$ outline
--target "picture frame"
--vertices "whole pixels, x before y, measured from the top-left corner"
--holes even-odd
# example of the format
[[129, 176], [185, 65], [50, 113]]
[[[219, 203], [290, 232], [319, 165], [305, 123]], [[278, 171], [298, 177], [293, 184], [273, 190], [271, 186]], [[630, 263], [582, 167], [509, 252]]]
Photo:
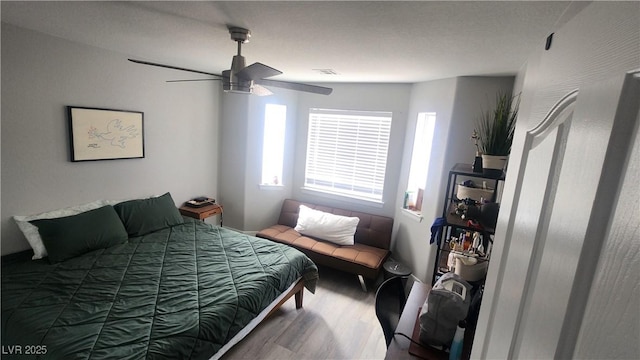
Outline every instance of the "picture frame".
[[72, 106], [67, 106], [67, 110], [70, 144], [70, 162], [86, 161], [144, 158], [144, 113], [139, 111], [121, 110]]

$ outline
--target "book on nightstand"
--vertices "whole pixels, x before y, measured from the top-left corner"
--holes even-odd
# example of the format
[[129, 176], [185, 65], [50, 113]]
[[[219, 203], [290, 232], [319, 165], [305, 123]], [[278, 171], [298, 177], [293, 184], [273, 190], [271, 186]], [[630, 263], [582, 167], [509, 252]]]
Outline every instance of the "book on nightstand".
[[198, 197], [193, 199], [186, 202], [185, 201], [185, 206], [196, 208], [204, 207], [205, 206], [215, 204], [215, 199], [210, 198], [206, 197]]

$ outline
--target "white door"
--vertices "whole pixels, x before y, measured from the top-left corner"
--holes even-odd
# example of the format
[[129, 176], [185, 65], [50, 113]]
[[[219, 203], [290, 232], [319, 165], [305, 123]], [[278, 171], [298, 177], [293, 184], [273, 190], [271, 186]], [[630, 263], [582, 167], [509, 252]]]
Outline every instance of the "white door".
[[[595, 272], [609, 231], [621, 184], [638, 126], [638, 104], [640, 100], [640, 80], [635, 72], [640, 66], [640, 3], [595, 3], [586, 7], [555, 33], [550, 50], [541, 52], [530, 61], [523, 87], [522, 104], [508, 171], [492, 257], [472, 354], [473, 358], [508, 359], [547, 359], [572, 357], [579, 338]], [[620, 281], [622, 286], [638, 288], [638, 273]], [[624, 336], [638, 331], [638, 325], [614, 330]], [[637, 319], [638, 308], [618, 309]], [[637, 265], [637, 260], [630, 259], [631, 264]], [[635, 349], [635, 341], [628, 348]]]

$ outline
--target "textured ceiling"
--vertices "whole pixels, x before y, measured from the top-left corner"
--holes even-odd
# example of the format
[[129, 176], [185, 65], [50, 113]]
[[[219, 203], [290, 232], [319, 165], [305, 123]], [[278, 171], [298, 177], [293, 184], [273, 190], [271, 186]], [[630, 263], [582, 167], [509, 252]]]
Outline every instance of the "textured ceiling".
[[[496, 2], [426, 1], [383, 1], [375, 2], [353, 1], [332, 2], [328, 1], [219, 1], [197, 2], [182, 1], [148, 2], [16, 2], [1, 1], [1, 17], [4, 22], [78, 42], [123, 53], [123, 61], [128, 57], [218, 73], [230, 67], [231, 59], [236, 52], [236, 44], [230, 40], [226, 25], [242, 26], [251, 29], [252, 38], [242, 49], [248, 63], [261, 62], [285, 72], [273, 79], [316, 82], [415, 82], [460, 76], [483, 75], [513, 75], [520, 69], [534, 48], [544, 46], [545, 39], [568, 6], [569, 2], [511, 1]], [[195, 76], [157, 68], [169, 78], [191, 78]], [[333, 69], [338, 75], [326, 75], [312, 69]]]

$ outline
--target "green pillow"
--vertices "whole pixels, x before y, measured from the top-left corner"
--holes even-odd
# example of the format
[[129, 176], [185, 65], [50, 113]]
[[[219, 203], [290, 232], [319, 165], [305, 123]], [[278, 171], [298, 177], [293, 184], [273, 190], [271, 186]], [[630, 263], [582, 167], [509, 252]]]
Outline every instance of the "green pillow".
[[120, 218], [130, 236], [141, 236], [158, 230], [177, 225], [183, 224], [184, 220], [176, 207], [174, 202], [169, 192], [163, 195], [155, 198], [131, 200], [114, 205], [115, 210]]
[[128, 241], [128, 235], [120, 219], [112, 206], [109, 205], [75, 215], [51, 219], [44, 219], [34, 220], [30, 222], [37, 227], [46, 249], [50, 262], [55, 263], [63, 261], [97, 249], [105, 248]]

